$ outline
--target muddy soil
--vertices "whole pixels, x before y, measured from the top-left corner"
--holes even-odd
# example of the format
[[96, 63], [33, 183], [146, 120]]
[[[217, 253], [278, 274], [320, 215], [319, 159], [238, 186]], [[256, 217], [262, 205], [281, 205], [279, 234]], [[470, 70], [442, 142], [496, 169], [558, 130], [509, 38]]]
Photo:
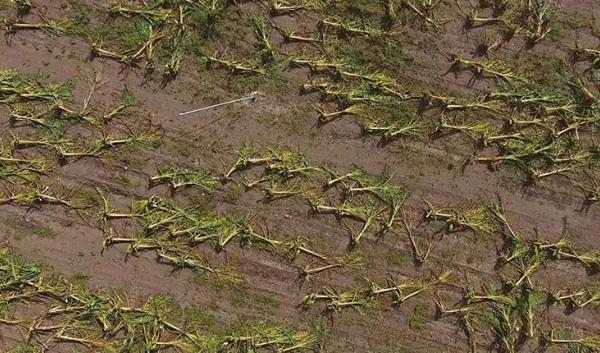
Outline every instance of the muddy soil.
[[[98, 102], [112, 100], [127, 86], [140, 103], [134, 113], [162, 126], [166, 135], [160, 149], [132, 152], [128, 162], [118, 156], [110, 161], [87, 159], [60, 168], [60, 179], [64, 184], [104, 188], [116, 204], [126, 208], [130, 199], [168, 193], [165, 187], [147, 188], [147, 179], [161, 163], [208, 166], [220, 170], [235, 158], [235, 149], [247, 140], [262, 146], [279, 145], [301, 149], [313, 163], [326, 163], [344, 171], [356, 164], [375, 174], [388, 167], [397, 183], [404, 185], [413, 193], [408, 205], [417, 215], [424, 199], [439, 203], [459, 204], [500, 196], [513, 226], [531, 234], [534, 228], [548, 240], [560, 239], [565, 221], [569, 238], [580, 247], [600, 248], [600, 210], [594, 207], [581, 213], [582, 195], [577, 188], [559, 181], [523, 189], [511, 170], [492, 171], [477, 165], [460, 170], [468, 145], [453, 140], [416, 142], [398, 141], [382, 147], [376, 139], [363, 136], [357, 124], [346, 117], [320, 127], [311, 104], [318, 102], [317, 94], [298, 95], [299, 88], [305, 81], [308, 73], [301, 68], [287, 73], [285, 87], [261, 93], [257, 101], [180, 117], [177, 113], [239, 96], [230, 86], [235, 77], [223, 72], [198, 70], [191, 64], [170, 84], [162, 88], [159, 82], [147, 81], [139, 71], [108, 60], [89, 60], [89, 46], [79, 38], [62, 37], [50, 38], [41, 32], [19, 32], [0, 41], [0, 68], [42, 75], [55, 82], [73, 79], [77, 81], [75, 101], [82, 101], [87, 88], [81, 74], [99, 66], [108, 82], [97, 95]], [[0, 205], [0, 237], [26, 259], [35, 260], [64, 275], [87, 274], [91, 287], [128, 289], [133, 296], [170, 295], [182, 306], [200, 306], [220, 321], [229, 323], [242, 318], [263, 318], [307, 327], [310, 321], [323, 314], [331, 324], [326, 352], [467, 352], [468, 344], [452, 318], [434, 320], [433, 292], [396, 307], [387, 301], [364, 312], [321, 313], [323, 308], [299, 309], [298, 304], [304, 295], [325, 285], [344, 289], [360, 282], [363, 275], [372, 279], [407, 278], [449, 268], [464, 282], [473, 285], [494, 276], [494, 260], [499, 239], [479, 239], [471, 235], [445, 235], [434, 243], [430, 261], [423, 266], [414, 265], [409, 242], [390, 233], [381, 239], [367, 239], [362, 250], [369, 263], [368, 269], [359, 273], [335, 270], [299, 286], [297, 268], [261, 251], [233, 246], [217, 256], [210, 248], [199, 250], [214, 262], [234, 264], [245, 279], [244, 290], [219, 287], [187, 270], [175, 271], [148, 255], [126, 257], [124, 247], [102, 248], [103, 234], [95, 224], [86, 224], [75, 212], [51, 205], [32, 210]], [[435, 35], [407, 26], [401, 54], [416, 64], [403, 69], [404, 76], [432, 86], [436, 91], [471, 95], [485, 88], [485, 83], [468, 86], [469, 74], [448, 75], [446, 51], [471, 53], [484, 29], [464, 33], [458, 13], [449, 12], [444, 16], [450, 20], [445, 34]], [[289, 237], [304, 236], [319, 244], [324, 252], [341, 255], [347, 251], [348, 234], [332, 216], [311, 216], [305, 203], [291, 199], [267, 204], [260, 201], [261, 195], [250, 192], [232, 198], [232, 190], [222, 189], [213, 201], [218, 209], [252, 213], [272, 230]], [[508, 59], [525, 56], [534, 61], [547, 57], [565, 57], [575, 40], [597, 46], [599, 42], [587, 32], [563, 31], [561, 38], [546, 40], [529, 50], [514, 42], [494, 55]], [[576, 328], [586, 334], [600, 334], [598, 311], [593, 309], [567, 315], [558, 309], [550, 313], [556, 325]], [[557, 287], [592, 282], [598, 279], [567, 265], [540, 273], [539, 281], [546, 279]], [[561, 16], [600, 16], [598, 1], [559, 1]], [[426, 305], [427, 321], [423, 327], [413, 328], [410, 323], [416, 305]], [[0, 111], [0, 136], [7, 139], [9, 129], [7, 111]], [[10, 337], [15, 334], [0, 328], [0, 350], [11, 346]], [[61, 10], [54, 1], [32, 1], [39, 8], [46, 7], [50, 14]], [[41, 227], [52, 229], [44, 235], [17, 234], [22, 227], [33, 229]], [[198, 199], [197, 191], [189, 190], [179, 197], [183, 200]], [[280, 16], [276, 22], [293, 26], [299, 20]], [[416, 233], [423, 239], [434, 230], [423, 227]], [[256, 300], [258, 296], [273, 298], [267, 306]]]

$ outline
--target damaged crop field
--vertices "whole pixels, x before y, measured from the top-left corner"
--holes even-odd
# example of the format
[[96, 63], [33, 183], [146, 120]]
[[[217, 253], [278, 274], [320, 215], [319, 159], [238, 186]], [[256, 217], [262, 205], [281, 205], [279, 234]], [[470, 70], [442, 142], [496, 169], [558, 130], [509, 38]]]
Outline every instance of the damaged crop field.
[[355, 352], [377, 353], [432, 352], [600, 352], [600, 2], [591, 0], [0, 0], [0, 299], [0, 353], [93, 352], [114, 353]]

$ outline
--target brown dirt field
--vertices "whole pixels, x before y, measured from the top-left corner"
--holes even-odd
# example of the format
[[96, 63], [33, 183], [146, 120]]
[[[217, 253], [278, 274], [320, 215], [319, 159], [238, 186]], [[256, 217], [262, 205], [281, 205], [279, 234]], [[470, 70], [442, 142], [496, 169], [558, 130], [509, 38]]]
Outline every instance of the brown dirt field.
[[[51, 38], [40, 32], [20, 32], [0, 41], [0, 69], [13, 69], [32, 74], [40, 74], [52, 81], [77, 80], [75, 102], [81, 101], [87, 91], [80, 74], [100, 65], [108, 82], [96, 98], [101, 102], [114, 98], [127, 86], [140, 103], [135, 113], [162, 126], [166, 134], [161, 148], [128, 153], [129, 167], [120, 152], [108, 160], [85, 159], [60, 168], [60, 180], [66, 184], [108, 189], [112, 202], [124, 209], [131, 198], [169, 193], [165, 187], [147, 188], [147, 179], [162, 162], [209, 166], [222, 171], [222, 161], [232, 162], [236, 147], [248, 140], [260, 146], [281, 145], [300, 149], [314, 163], [326, 163], [344, 171], [356, 164], [375, 174], [388, 167], [397, 183], [404, 185], [413, 193], [408, 206], [417, 213], [424, 199], [443, 204], [461, 204], [498, 195], [503, 201], [513, 226], [531, 235], [536, 227], [546, 240], [559, 240], [566, 217], [569, 238], [580, 247], [600, 248], [600, 210], [596, 207], [580, 213], [582, 195], [574, 186], [558, 181], [523, 190], [512, 170], [491, 171], [478, 164], [461, 171], [460, 165], [471, 147], [462, 140], [452, 138], [422, 142], [396, 141], [381, 148], [375, 138], [363, 136], [357, 124], [347, 117], [319, 127], [311, 104], [319, 101], [316, 94], [298, 95], [298, 90], [309, 74], [302, 68], [286, 72], [287, 83], [280, 89], [269, 88], [254, 103], [237, 105], [187, 116], [176, 116], [179, 112], [236, 97], [235, 77], [220, 70], [196, 70], [191, 59], [174, 81], [162, 89], [159, 82], [145, 81], [140, 73], [109, 60], [88, 60], [88, 44], [76, 37]], [[57, 206], [44, 206], [37, 210], [0, 205], [0, 236], [25, 259], [35, 260], [68, 277], [81, 273], [88, 275], [91, 287], [127, 289], [134, 298], [165, 293], [183, 307], [198, 306], [225, 323], [244, 318], [264, 318], [305, 327], [323, 308], [298, 309], [302, 296], [327, 285], [343, 289], [359, 282], [362, 276], [384, 280], [389, 273], [397, 278], [406, 278], [447, 268], [455, 269], [456, 277], [471, 285], [488, 282], [493, 273], [499, 239], [478, 239], [472, 235], [446, 235], [434, 244], [430, 260], [422, 268], [413, 263], [409, 242], [389, 234], [382, 239], [369, 239], [360, 247], [370, 266], [359, 274], [335, 270], [299, 287], [295, 268], [276, 257], [254, 249], [231, 246], [219, 256], [210, 249], [199, 250], [213, 262], [235, 264], [245, 280], [243, 292], [218, 287], [208, 279], [199, 280], [188, 270], [174, 272], [149, 254], [126, 258], [123, 246], [102, 250], [103, 233], [93, 224], [86, 224], [76, 213]], [[432, 292], [395, 308], [386, 303], [362, 313], [347, 311], [327, 315], [332, 329], [326, 343], [326, 352], [466, 352], [469, 345], [451, 317], [435, 321]], [[450, 19], [444, 34], [436, 35], [403, 25], [402, 55], [410, 58], [414, 64], [398, 69], [404, 79], [431, 86], [432, 91], [471, 95], [485, 88], [484, 82], [468, 88], [469, 73], [447, 74], [446, 51], [471, 53], [485, 28], [464, 33], [455, 8], [444, 15]], [[211, 201], [218, 209], [252, 213], [272, 230], [290, 237], [305, 236], [333, 254], [345, 254], [348, 243], [348, 233], [330, 216], [311, 216], [305, 203], [291, 199], [270, 203], [260, 203], [261, 194], [250, 192], [232, 198], [233, 191], [223, 187]], [[565, 31], [563, 37], [545, 41], [528, 50], [517, 40], [496, 52], [495, 57], [533, 62], [549, 57], [564, 57], [575, 41], [574, 31]], [[587, 334], [600, 334], [599, 310], [585, 309], [569, 315], [554, 307], [548, 315], [557, 323]], [[538, 281], [557, 287], [595, 282], [597, 278], [566, 264], [540, 272]], [[597, 1], [559, 0], [560, 16], [592, 15], [600, 19], [600, 7]], [[424, 328], [414, 329], [408, 326], [416, 304], [426, 305], [428, 318]], [[41, 226], [52, 229], [52, 236], [16, 235], [15, 224], [32, 229]], [[0, 110], [0, 137], [7, 138], [10, 130], [7, 112]], [[32, 1], [37, 8], [47, 7], [49, 15], [61, 11], [55, 1]], [[14, 333], [0, 327], [0, 351], [9, 346]], [[598, 41], [583, 29], [578, 36], [579, 42], [598, 46]], [[185, 201], [203, 199], [197, 191], [187, 190], [176, 197]], [[295, 18], [277, 17], [277, 24], [299, 25]], [[276, 304], [262, 305], [255, 301], [256, 296], [269, 296]], [[423, 225], [416, 230], [420, 237], [433, 231]], [[241, 11], [250, 11], [257, 5], [244, 3]]]

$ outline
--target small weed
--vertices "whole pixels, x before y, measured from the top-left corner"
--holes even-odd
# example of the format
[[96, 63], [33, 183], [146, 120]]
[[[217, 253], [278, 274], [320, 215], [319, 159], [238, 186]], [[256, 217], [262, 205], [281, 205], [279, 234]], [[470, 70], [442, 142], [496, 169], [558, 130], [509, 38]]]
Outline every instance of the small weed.
[[123, 187], [127, 187], [126, 188], [132, 185], [131, 179], [129, 177], [122, 173], [115, 173], [112, 178], [115, 182], [116, 183]]
[[254, 299], [255, 303], [261, 308], [259, 309], [268, 310], [275, 309], [279, 307], [279, 303], [271, 296], [267, 295], [256, 295]]
[[47, 226], [39, 224], [31, 223], [25, 223], [24, 221], [6, 220], [6, 225], [8, 225], [10, 229], [9, 232], [15, 240], [21, 240], [32, 235], [38, 238], [53, 238], [57, 236], [57, 232], [53, 229]]
[[250, 296], [248, 292], [245, 288], [239, 288], [238, 290], [233, 293], [231, 298], [230, 301], [232, 305], [239, 308], [242, 307], [247, 307], [249, 303], [249, 300]]
[[197, 308], [189, 308], [184, 311], [188, 324], [192, 326], [202, 328], [210, 331], [214, 331], [218, 323], [215, 317], [201, 309]]
[[414, 307], [412, 316], [409, 320], [409, 327], [414, 330], [419, 330], [423, 329], [430, 320], [428, 316], [427, 310], [427, 306], [421, 303], [419, 303]]
[[83, 204], [90, 206], [96, 207], [100, 205], [100, 201], [98, 195], [96, 191], [90, 188], [86, 188], [82, 187], [83, 188], [79, 188], [73, 192], [73, 198], [76, 199], [80, 200]]
[[243, 185], [231, 185], [231, 186], [227, 188], [227, 195], [229, 200], [232, 201], [236, 201], [240, 199], [244, 193], [245, 189]]
[[387, 264], [394, 267], [398, 267], [402, 265], [404, 262], [404, 257], [400, 254], [397, 252], [389, 252], [386, 256], [386, 260]]
[[567, 17], [565, 21], [564, 22], [564, 26], [569, 29], [574, 30], [576, 30], [581, 29], [586, 27], [588, 23], [589, 22], [579, 16], [573, 15], [568, 17]]
[[[213, 286], [218, 293], [222, 293], [225, 288], [226, 288], [227, 284], [227, 282], [220, 277], [216, 277], [218, 278], [214, 278], [213, 282]], [[200, 274], [196, 277], [202, 278], [203, 280], [205, 279], [205, 275], [204, 274]]]
[[89, 275], [85, 273], [80, 272], [76, 272], [73, 276], [72, 278], [73, 282], [74, 282], [80, 285], [85, 285], [89, 279]]

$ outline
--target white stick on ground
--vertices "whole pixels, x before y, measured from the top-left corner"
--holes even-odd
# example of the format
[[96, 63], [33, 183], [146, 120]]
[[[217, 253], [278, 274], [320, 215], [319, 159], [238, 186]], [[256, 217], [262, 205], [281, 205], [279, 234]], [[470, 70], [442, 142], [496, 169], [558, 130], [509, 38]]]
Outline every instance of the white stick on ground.
[[257, 96], [258, 92], [252, 92], [249, 96], [237, 99], [224, 102], [209, 106], [189, 111], [181, 113], [178, 115], [181, 116], [186, 115], [206, 110], [215, 108], [226, 105], [248, 100], [255, 101]]

